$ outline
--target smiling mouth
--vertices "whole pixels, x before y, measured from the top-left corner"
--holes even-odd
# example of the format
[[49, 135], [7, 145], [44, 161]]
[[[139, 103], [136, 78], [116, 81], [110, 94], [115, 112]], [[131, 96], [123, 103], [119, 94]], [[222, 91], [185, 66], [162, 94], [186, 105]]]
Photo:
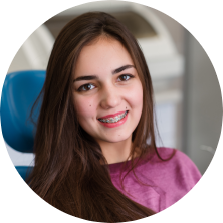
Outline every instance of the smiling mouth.
[[123, 119], [127, 116], [128, 112], [128, 109], [126, 112], [120, 115], [118, 115], [112, 118], [100, 119], [97, 120], [103, 123], [116, 123]]

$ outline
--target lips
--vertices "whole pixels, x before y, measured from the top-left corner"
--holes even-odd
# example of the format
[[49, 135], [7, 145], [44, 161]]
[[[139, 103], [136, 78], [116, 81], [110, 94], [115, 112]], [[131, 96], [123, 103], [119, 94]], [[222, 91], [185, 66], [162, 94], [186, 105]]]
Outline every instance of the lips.
[[117, 116], [125, 113], [127, 111], [120, 111], [112, 115], [104, 116], [97, 119], [99, 120], [104, 119], [113, 118]]

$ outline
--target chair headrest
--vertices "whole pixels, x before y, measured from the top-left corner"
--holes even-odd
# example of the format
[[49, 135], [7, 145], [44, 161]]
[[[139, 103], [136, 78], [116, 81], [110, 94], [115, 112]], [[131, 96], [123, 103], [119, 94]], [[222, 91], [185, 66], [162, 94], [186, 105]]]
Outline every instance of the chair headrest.
[[[2, 91], [1, 102], [1, 121], [2, 131], [4, 139], [9, 146], [18, 151], [30, 153], [33, 152], [33, 147], [35, 132], [35, 127], [31, 121], [30, 116], [31, 109], [43, 86], [45, 79], [45, 71], [41, 70], [31, 70], [29, 71], [20, 71], [7, 74], [5, 80]], [[33, 117], [34, 121], [37, 121], [39, 113], [40, 104], [34, 110]]]

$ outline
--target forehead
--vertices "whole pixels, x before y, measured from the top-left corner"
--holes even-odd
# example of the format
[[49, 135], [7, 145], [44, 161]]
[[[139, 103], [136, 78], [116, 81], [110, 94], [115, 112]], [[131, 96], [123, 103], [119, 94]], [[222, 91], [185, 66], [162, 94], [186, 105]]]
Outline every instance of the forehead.
[[131, 64], [134, 65], [133, 61], [131, 57], [131, 56], [127, 50], [119, 41], [109, 38], [99, 38], [99, 39], [90, 44], [91, 45], [84, 46], [80, 53], [75, 66], [74, 71], [74, 77], [77, 77], [81, 75], [85, 75], [89, 73], [91, 74], [95, 74], [99, 75], [102, 73], [110, 72], [110, 71], [115, 69], [116, 68], [127, 64]]

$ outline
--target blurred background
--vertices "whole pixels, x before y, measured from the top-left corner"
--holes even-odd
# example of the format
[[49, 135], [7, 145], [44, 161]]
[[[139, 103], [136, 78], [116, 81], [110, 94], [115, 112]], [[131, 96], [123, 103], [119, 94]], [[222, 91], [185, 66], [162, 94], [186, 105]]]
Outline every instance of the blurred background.
[[[49, 56], [55, 39], [64, 25], [77, 16], [85, 12], [92, 11], [103, 11], [111, 14], [127, 26], [137, 39], [143, 51], [147, 61], [153, 81], [155, 95], [157, 123], [160, 137], [157, 141], [158, 146], [164, 146], [179, 149], [188, 155], [194, 162], [202, 174], [205, 172], [211, 161], [216, 150], [221, 131], [222, 119], [222, 104], [221, 91], [215, 71], [207, 54], [199, 43], [186, 29], [173, 19], [166, 15], [154, 9], [141, 5], [135, 3], [114, 1], [100, 1], [85, 4], [71, 8], [51, 18], [38, 28], [23, 44], [15, 56], [9, 68], [8, 73], [16, 71], [25, 70], [46, 69]], [[7, 149], [14, 165], [16, 166], [33, 165], [34, 154], [19, 153], [6, 144]]]

